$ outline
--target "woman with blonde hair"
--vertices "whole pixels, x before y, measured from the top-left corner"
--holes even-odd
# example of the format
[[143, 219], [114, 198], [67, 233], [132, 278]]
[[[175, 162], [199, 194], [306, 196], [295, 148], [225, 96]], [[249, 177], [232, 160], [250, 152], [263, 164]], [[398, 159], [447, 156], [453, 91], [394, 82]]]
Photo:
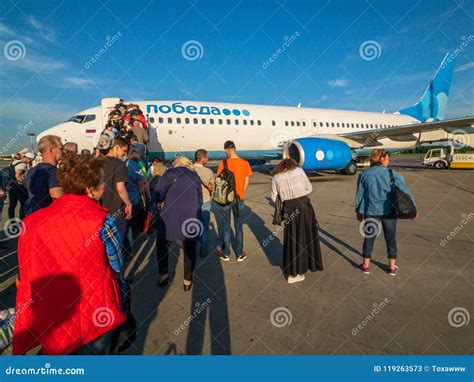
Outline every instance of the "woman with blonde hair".
[[167, 170], [159, 179], [154, 189], [156, 193], [158, 205], [160, 209], [157, 225], [157, 243], [156, 250], [160, 279], [157, 285], [161, 287], [168, 285], [171, 281], [168, 270], [169, 251], [172, 242], [181, 242], [184, 252], [184, 290], [188, 292], [191, 288], [196, 258], [196, 245], [199, 240], [203, 230], [201, 219], [202, 191], [200, 178], [193, 170], [192, 162], [184, 156], [174, 159], [173, 168]]
[[[355, 209], [357, 220], [362, 224], [364, 240], [363, 245], [363, 263], [359, 265], [359, 269], [365, 274], [369, 274], [369, 268], [371, 256], [375, 240], [379, 233], [382, 226], [386, 243], [389, 266], [387, 271], [390, 275], [395, 276], [398, 269], [396, 265], [397, 251], [396, 233], [397, 217], [393, 211], [393, 193], [392, 176], [399, 189], [410, 196], [414, 203], [414, 198], [406, 185], [403, 177], [398, 173], [388, 168], [390, 157], [390, 153], [383, 149], [375, 149], [371, 152], [370, 161], [371, 167], [360, 174], [358, 179], [355, 205]], [[419, 216], [417, 215], [413, 220]]]

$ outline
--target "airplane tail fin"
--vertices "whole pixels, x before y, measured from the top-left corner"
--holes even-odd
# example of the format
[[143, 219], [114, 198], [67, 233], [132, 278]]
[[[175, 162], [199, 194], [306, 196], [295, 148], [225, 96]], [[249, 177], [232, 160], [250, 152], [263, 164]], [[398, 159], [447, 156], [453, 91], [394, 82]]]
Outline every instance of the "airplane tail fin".
[[419, 101], [414, 105], [398, 111], [399, 114], [409, 115], [417, 119], [422, 122], [429, 121], [438, 121], [444, 119], [445, 111], [455, 64], [455, 54], [447, 53], [431, 81]]

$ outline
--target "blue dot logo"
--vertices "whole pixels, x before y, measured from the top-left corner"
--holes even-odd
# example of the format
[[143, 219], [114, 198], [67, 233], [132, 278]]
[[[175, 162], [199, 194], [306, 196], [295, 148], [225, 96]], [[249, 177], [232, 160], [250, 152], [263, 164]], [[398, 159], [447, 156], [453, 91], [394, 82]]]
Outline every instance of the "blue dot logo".
[[230, 115], [231, 113], [232, 112], [228, 109], [223, 109], [222, 111], [224, 115]]
[[237, 109], [233, 109], [232, 111], [235, 116], [239, 116], [240, 115], [240, 111]]
[[326, 154], [326, 158], [329, 160], [332, 160], [334, 158], [334, 154], [332, 150], [328, 150]]
[[250, 112], [249, 111], [245, 109], [245, 110], [242, 111], [242, 114], [245, 116], [249, 116], [250, 114]]

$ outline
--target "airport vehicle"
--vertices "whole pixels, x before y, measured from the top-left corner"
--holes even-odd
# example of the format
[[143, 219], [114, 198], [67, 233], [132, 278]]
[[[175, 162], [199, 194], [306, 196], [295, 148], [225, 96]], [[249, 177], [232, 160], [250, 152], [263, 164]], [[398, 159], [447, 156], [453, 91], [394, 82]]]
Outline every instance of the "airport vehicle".
[[437, 169], [445, 169], [449, 168], [464, 169], [474, 169], [474, 152], [460, 153], [455, 153], [454, 146], [443, 148], [435, 148], [428, 151], [423, 159], [423, 165], [429, 167]]
[[[208, 150], [210, 159], [220, 159], [224, 156], [223, 145], [226, 140], [234, 140], [241, 156], [253, 162], [270, 160], [288, 157], [295, 159], [304, 170], [335, 170], [340, 173], [353, 175], [357, 172], [356, 160], [358, 156], [366, 156], [374, 148], [382, 148], [394, 152], [413, 147], [427, 139], [431, 140], [445, 137], [454, 130], [465, 126], [468, 134], [474, 134], [474, 117], [449, 120], [444, 120], [447, 99], [454, 67], [454, 55], [448, 53], [417, 104], [394, 113], [382, 113], [298, 107], [291, 107], [209, 102], [181, 101], [129, 101], [138, 105], [148, 119], [150, 140], [148, 147], [151, 157], [160, 156], [169, 161], [180, 154], [193, 158], [195, 149], [204, 148]], [[61, 136], [64, 142], [71, 141], [78, 143], [80, 149], [90, 149], [95, 145], [118, 98], [103, 98], [100, 106], [84, 110], [73, 116], [66, 122], [57, 125], [38, 135], [38, 140], [47, 133]]]

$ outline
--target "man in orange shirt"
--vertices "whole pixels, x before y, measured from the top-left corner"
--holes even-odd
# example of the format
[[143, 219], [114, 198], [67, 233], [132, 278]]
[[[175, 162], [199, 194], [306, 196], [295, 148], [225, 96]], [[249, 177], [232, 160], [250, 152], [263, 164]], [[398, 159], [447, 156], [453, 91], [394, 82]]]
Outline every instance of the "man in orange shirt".
[[[250, 166], [249, 162], [239, 157], [236, 152], [236, 147], [233, 141], [226, 141], [224, 145], [224, 149], [227, 156], [227, 165], [229, 170], [234, 174], [237, 200], [225, 207], [217, 205], [222, 218], [222, 226], [221, 233], [223, 244], [218, 252], [218, 256], [224, 261], [229, 261], [230, 248], [231, 242], [231, 230], [230, 217], [232, 212], [234, 219], [234, 224], [236, 240], [236, 246], [234, 249], [239, 262], [245, 260], [247, 255], [243, 249], [243, 239], [242, 216], [244, 205], [245, 193], [249, 183], [249, 178], [252, 174], [252, 170]], [[224, 165], [223, 160], [219, 165], [217, 172], [217, 176], [223, 171]]]

